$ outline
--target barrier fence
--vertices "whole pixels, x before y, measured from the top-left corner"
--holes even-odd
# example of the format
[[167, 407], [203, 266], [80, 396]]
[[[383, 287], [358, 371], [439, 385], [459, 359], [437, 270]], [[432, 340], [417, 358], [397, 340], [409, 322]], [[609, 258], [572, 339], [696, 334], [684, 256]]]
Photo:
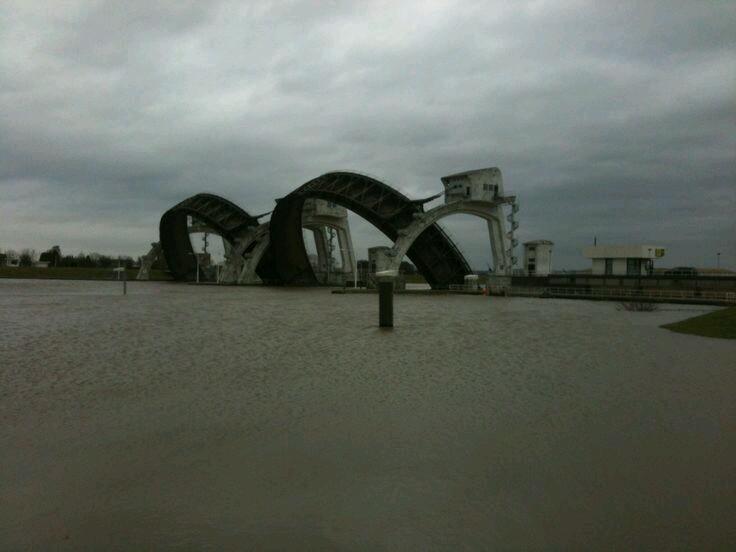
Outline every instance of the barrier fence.
[[571, 297], [632, 300], [640, 299], [645, 300], [676, 300], [699, 301], [715, 301], [736, 304], [736, 292], [705, 291], [691, 290], [656, 290], [597, 288], [571, 288], [549, 287], [544, 288], [524, 287], [513, 287], [491, 286], [489, 291], [493, 294], [520, 296], [551, 297]]

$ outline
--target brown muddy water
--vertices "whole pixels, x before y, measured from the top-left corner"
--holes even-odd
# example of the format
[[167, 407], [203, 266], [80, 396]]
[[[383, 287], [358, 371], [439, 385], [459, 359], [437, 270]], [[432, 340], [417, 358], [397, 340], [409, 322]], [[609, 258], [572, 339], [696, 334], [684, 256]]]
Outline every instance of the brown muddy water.
[[675, 334], [657, 326], [713, 309], [667, 305], [654, 314], [617, 311], [616, 303], [471, 296], [396, 296], [394, 330], [378, 330], [376, 295], [333, 295], [323, 289], [226, 288], [132, 282], [125, 298], [118, 283], [0, 280], [0, 549], [5, 550], [248, 550], [731, 549], [736, 542], [736, 342]]

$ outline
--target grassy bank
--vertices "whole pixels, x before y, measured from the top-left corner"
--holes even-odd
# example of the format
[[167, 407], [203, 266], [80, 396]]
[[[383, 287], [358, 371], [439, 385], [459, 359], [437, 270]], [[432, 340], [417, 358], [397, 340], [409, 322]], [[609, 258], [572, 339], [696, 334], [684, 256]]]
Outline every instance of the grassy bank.
[[[37, 279], [93, 280], [111, 280], [116, 279], [116, 275], [112, 269], [94, 268], [66, 267], [51, 267], [47, 268], [33, 267], [0, 267], [0, 278]], [[166, 272], [153, 270], [151, 273], [151, 280], [156, 280], [160, 281], [172, 279]], [[127, 277], [129, 281], [136, 279], [138, 269], [127, 269]]]
[[676, 332], [709, 337], [732, 339], [736, 339], [736, 307], [729, 307], [724, 309], [687, 319], [679, 322], [663, 325], [662, 327]]

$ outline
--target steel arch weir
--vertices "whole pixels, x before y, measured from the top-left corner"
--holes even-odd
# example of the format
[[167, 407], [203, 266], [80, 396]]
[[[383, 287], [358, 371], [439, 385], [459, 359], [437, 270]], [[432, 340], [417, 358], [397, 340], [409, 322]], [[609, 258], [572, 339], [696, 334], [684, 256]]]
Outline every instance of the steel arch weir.
[[[308, 259], [302, 233], [302, 210], [305, 199], [316, 198], [331, 201], [353, 211], [375, 226], [390, 239], [395, 242], [402, 231], [411, 225], [416, 215], [424, 212], [421, 201], [413, 201], [380, 181], [361, 174], [349, 172], [330, 172], [313, 179], [278, 201], [270, 222], [271, 248], [275, 252], [273, 268], [279, 279], [285, 284], [306, 285], [317, 285], [317, 280]], [[432, 224], [418, 237], [407, 251], [407, 255], [433, 288], [462, 283], [470, 268], [462, 255], [452, 241], [437, 224]]]
[[172, 275], [177, 280], [194, 280], [196, 269], [196, 263], [187, 225], [187, 215], [205, 223], [224, 239], [232, 242], [239, 232], [251, 226], [258, 226], [258, 221], [244, 210], [228, 200], [213, 194], [201, 193], [187, 198], [165, 212], [160, 221], [159, 232], [162, 251]]

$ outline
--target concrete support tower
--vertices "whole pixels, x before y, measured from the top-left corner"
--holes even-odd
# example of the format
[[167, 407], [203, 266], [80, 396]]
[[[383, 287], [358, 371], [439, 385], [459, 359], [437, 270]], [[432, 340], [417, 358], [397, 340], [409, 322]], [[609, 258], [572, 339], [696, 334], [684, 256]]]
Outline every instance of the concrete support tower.
[[[302, 226], [314, 234], [318, 257], [318, 264], [315, 271], [320, 282], [329, 285], [341, 285], [346, 281], [351, 281], [357, 269], [346, 209], [333, 203], [318, 199], [308, 199], [303, 206]], [[269, 222], [246, 228], [230, 243], [225, 239], [225, 263], [220, 275], [219, 283], [228, 284], [255, 284], [261, 282], [255, 270], [270, 243]], [[333, 253], [337, 246], [343, 264], [339, 270], [335, 265]], [[337, 243], [332, 242], [330, 229], [336, 234]]]
[[459, 213], [471, 214], [486, 219], [489, 234], [495, 275], [510, 276], [517, 260], [514, 256], [514, 249], [518, 242], [514, 237], [514, 232], [518, 226], [515, 216], [519, 209], [515, 196], [505, 196], [501, 170], [495, 167], [464, 172], [441, 178], [445, 188], [445, 203], [426, 212], [414, 214], [415, 221], [409, 226], [401, 230], [397, 239], [390, 253], [392, 260], [391, 269], [398, 269], [402, 259], [419, 235], [430, 226], [444, 217]]
[[142, 257], [139, 271], [136, 277], [137, 280], [149, 280], [152, 266], [158, 260], [162, 253], [161, 245], [158, 241], [151, 244], [151, 248], [147, 254]]
[[[315, 271], [319, 282], [329, 285], [341, 285], [347, 282], [351, 282], [357, 273], [357, 267], [348, 220], [347, 209], [334, 203], [319, 199], [309, 199], [305, 201], [302, 213], [302, 226], [313, 233], [318, 259]], [[334, 257], [335, 248], [339, 249], [341, 264], [340, 270], [335, 266]], [[336, 235], [337, 243], [332, 239]]]

